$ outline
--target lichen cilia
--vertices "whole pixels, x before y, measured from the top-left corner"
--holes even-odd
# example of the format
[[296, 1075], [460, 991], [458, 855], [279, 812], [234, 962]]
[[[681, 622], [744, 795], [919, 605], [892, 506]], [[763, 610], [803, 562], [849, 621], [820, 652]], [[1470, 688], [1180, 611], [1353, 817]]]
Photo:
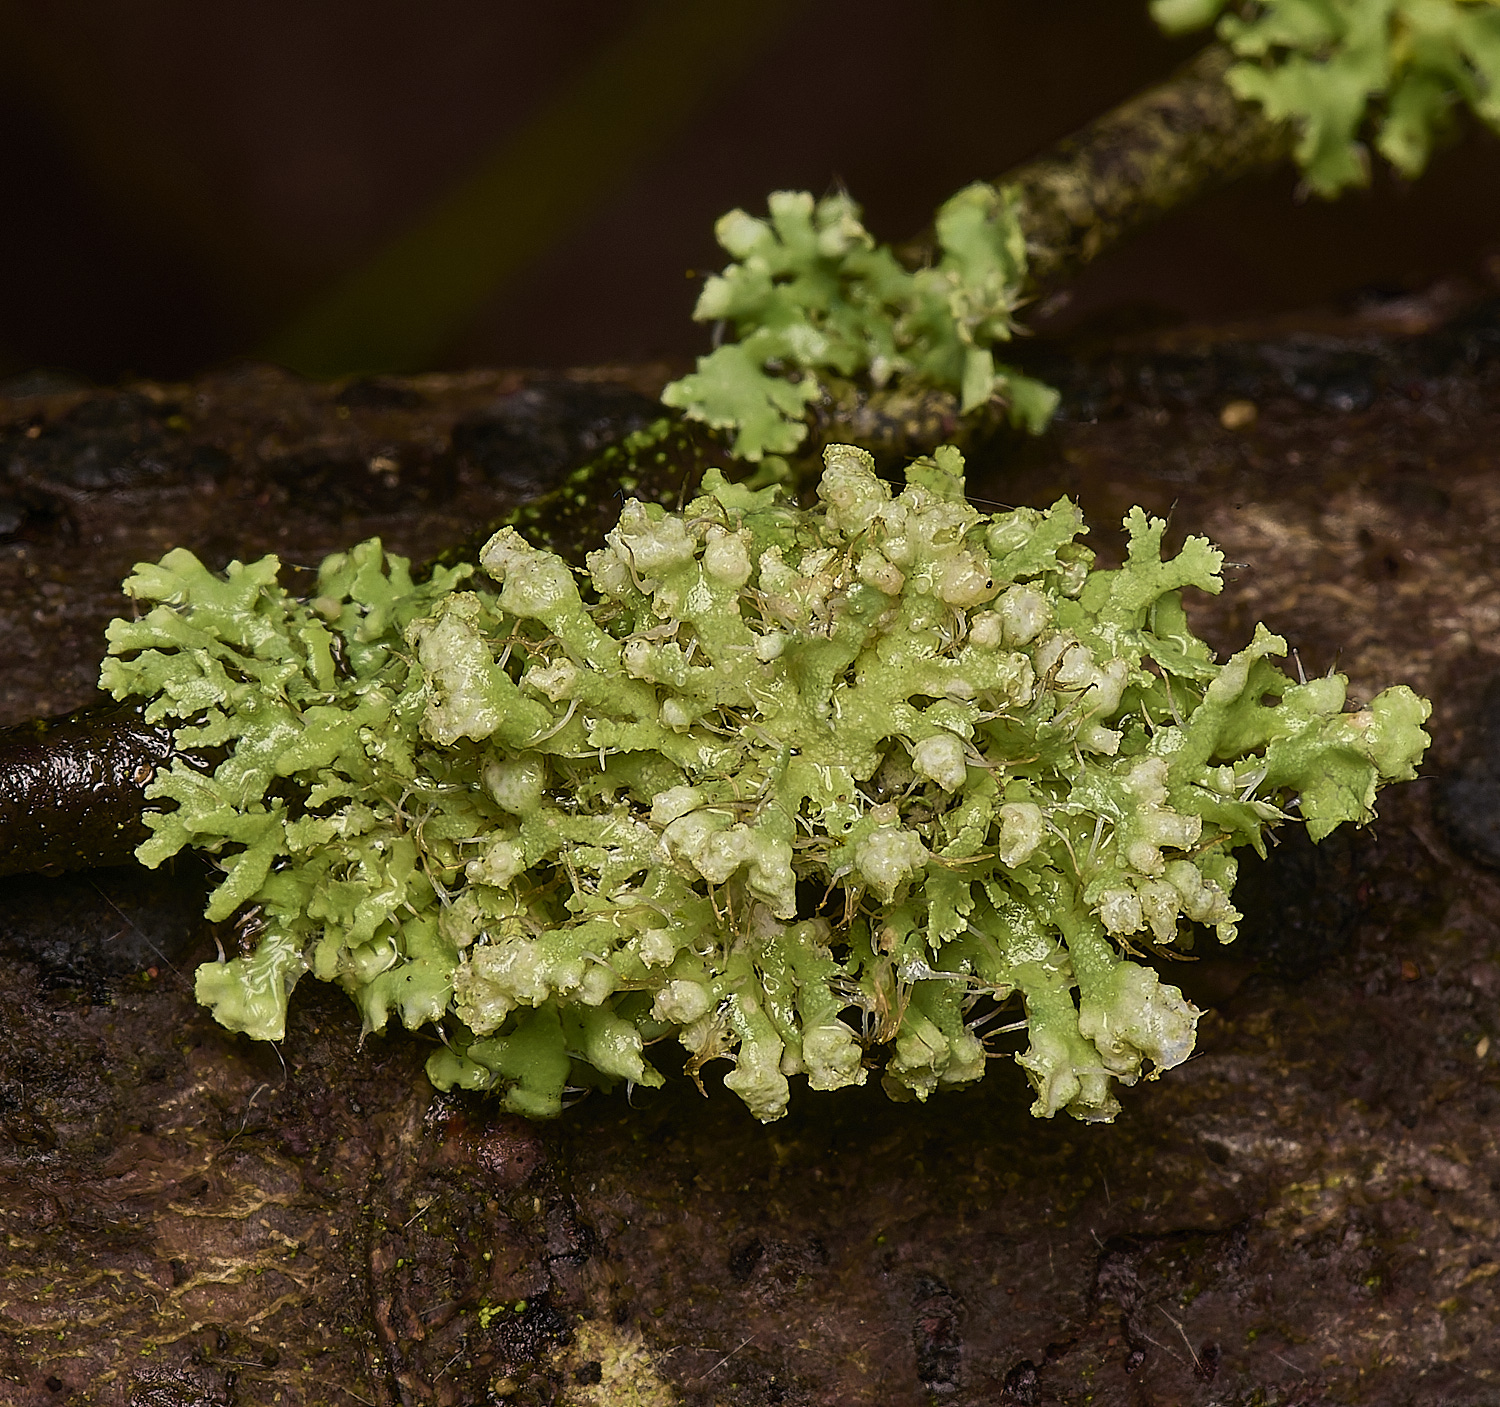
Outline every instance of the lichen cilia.
[[1339, 676], [1294, 683], [1272, 662], [1286, 647], [1265, 629], [1223, 665], [1187, 627], [1181, 590], [1219, 591], [1221, 554], [1197, 537], [1163, 561], [1163, 523], [1132, 510], [1124, 565], [1095, 571], [1073, 503], [984, 515], [967, 503], [956, 449], [915, 461], [895, 495], [861, 449], [831, 446], [813, 510], [710, 474], [682, 514], [631, 500], [582, 575], [508, 528], [490, 539], [475, 567], [442, 568], [421, 585], [374, 540], [327, 560], [307, 601], [280, 588], [274, 556], [216, 577], [183, 550], [136, 570], [125, 589], [153, 607], [140, 619], [112, 623], [101, 683], [117, 697], [145, 695], [147, 719], [176, 718], [180, 743], [232, 749], [210, 776], [178, 762], [155, 781], [147, 865], [192, 845], [217, 856], [225, 874], [207, 908], [216, 921], [255, 905], [263, 928], [254, 952], [200, 967], [196, 991], [225, 1027], [279, 1040], [292, 987], [306, 972], [344, 987], [374, 1033], [394, 1016], [439, 1038], [427, 1068], [436, 1085], [495, 1090], [510, 1110], [556, 1115], [570, 1086], [662, 1082], [646, 1047], [675, 1035], [693, 1078], [712, 1060], [730, 1063], [724, 1081], [762, 1121], [784, 1113], [794, 1079], [822, 1092], [879, 1078], [897, 1099], [976, 1081], [987, 1069], [986, 1020], [1010, 1004], [1029, 1027], [1020, 1065], [1036, 1091], [1033, 1113], [1109, 1120], [1119, 1108], [1112, 1088], [1178, 1065], [1192, 1050], [1198, 1011], [1132, 952], [1170, 948], [1199, 924], [1234, 937], [1234, 851], [1287, 820], [1291, 796], [1313, 837], [1370, 817], [1378, 784], [1414, 775], [1429, 705], [1400, 685], [1350, 712]]

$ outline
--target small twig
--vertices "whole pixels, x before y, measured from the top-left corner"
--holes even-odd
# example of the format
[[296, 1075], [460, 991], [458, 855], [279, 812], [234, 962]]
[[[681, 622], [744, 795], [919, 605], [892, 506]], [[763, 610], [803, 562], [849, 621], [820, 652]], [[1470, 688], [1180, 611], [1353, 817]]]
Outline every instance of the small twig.
[[1181, 1322], [1173, 1317], [1159, 1304], [1154, 1307], [1166, 1317], [1177, 1329], [1193, 1360], [1195, 1369], [1201, 1376], [1202, 1370], [1202, 1365], [1186, 1334]]
[[690, 1381], [700, 1382], [705, 1381], [727, 1363], [734, 1356], [758, 1336], [758, 1334], [752, 1334], [722, 1358], [707, 1371]]
[[1183, 1362], [1180, 1356], [1168, 1346], [1157, 1340], [1152, 1336], [1144, 1328], [1140, 1328], [1140, 1332], [1144, 1338], [1167, 1354], [1179, 1363]]
[[431, 1198], [419, 1207], [413, 1215], [407, 1222], [403, 1224], [403, 1230], [408, 1227], [421, 1216], [425, 1214], [431, 1207], [435, 1199]]

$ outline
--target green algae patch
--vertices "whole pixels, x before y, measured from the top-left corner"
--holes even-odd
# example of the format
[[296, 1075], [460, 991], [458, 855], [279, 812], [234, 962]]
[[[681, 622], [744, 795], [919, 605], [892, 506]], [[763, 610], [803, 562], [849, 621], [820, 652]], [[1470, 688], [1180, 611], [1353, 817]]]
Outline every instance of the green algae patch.
[[571, 1345], [555, 1359], [566, 1380], [560, 1400], [569, 1407], [676, 1407], [680, 1397], [658, 1371], [655, 1359], [637, 1328], [610, 1326], [595, 1320], [582, 1320], [576, 1327]]
[[1114, 1117], [1115, 1088], [1180, 1064], [1192, 1051], [1198, 1011], [1133, 954], [1191, 944], [1195, 928], [1234, 938], [1235, 849], [1294, 819], [1319, 839], [1341, 821], [1367, 822], [1380, 783], [1413, 776], [1429, 706], [1399, 685], [1351, 712], [1339, 677], [1294, 683], [1276, 664], [1286, 645], [1263, 628], [1224, 664], [1187, 628], [1182, 590], [1219, 591], [1221, 554], [1199, 537], [1163, 560], [1163, 523], [1132, 510], [1124, 565], [1095, 571], [1073, 503], [984, 515], [967, 503], [956, 450], [916, 461], [896, 494], [859, 449], [830, 446], [814, 509], [710, 474], [681, 514], [631, 500], [582, 574], [506, 529], [480, 555], [419, 585], [376, 541], [328, 559], [308, 600], [285, 592], [275, 557], [216, 576], [179, 550], [125, 583], [148, 612], [111, 625], [102, 685], [117, 697], [145, 696], [147, 719], [175, 719], [181, 745], [227, 750], [211, 774], [179, 761], [152, 783], [148, 865], [192, 846], [215, 856], [225, 875], [208, 902], [211, 919], [240, 915], [254, 950], [200, 968], [197, 994], [229, 1028], [280, 1040], [290, 991], [307, 972], [347, 990], [369, 1030], [431, 1027], [441, 1043], [427, 1065], [435, 1084], [496, 1091], [507, 1109], [546, 1118], [581, 1084], [660, 1084], [648, 1047], [669, 1036], [686, 1048], [689, 1074], [724, 1059], [727, 1084], [762, 1121], [784, 1114], [795, 1081], [825, 1092], [879, 1077], [894, 1098], [920, 1098], [983, 1076], [994, 1016], [1013, 1009], [1030, 1034], [1019, 1062], [1035, 1089], [1038, 1116]]

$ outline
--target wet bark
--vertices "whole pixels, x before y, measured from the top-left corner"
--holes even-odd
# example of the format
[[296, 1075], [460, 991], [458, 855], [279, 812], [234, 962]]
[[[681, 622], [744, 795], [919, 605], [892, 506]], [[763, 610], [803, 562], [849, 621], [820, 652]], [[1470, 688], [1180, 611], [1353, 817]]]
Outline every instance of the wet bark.
[[144, 791], [159, 770], [179, 760], [209, 771], [223, 757], [179, 749], [170, 727], [146, 722], [138, 704], [93, 705], [57, 719], [32, 721], [0, 731], [0, 875], [59, 872], [128, 863], [149, 833], [142, 816], [148, 807]]

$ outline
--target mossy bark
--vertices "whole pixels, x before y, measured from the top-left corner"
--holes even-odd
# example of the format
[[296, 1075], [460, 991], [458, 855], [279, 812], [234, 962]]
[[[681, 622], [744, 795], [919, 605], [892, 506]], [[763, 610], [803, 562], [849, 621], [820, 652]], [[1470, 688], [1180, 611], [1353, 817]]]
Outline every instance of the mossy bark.
[[1036, 292], [1065, 286], [1085, 266], [1164, 216], [1242, 178], [1273, 168], [1290, 158], [1296, 135], [1291, 123], [1271, 121], [1259, 105], [1238, 100], [1224, 79], [1234, 58], [1221, 46], [1212, 44], [1168, 82], [1120, 105], [1081, 131], [1000, 179], [1021, 193], [1021, 223], [1027, 237], [1030, 282]]
[[[997, 177], [996, 184], [1014, 188], [1020, 195], [1019, 219], [1027, 240], [1029, 292], [1040, 295], [1063, 287], [1087, 265], [1161, 218], [1235, 181], [1274, 168], [1291, 157], [1297, 132], [1289, 122], [1272, 122], [1258, 104], [1238, 100], [1224, 78], [1235, 58], [1223, 46], [1211, 44], [1166, 82], [1128, 100], [1033, 159]], [[928, 231], [903, 249], [908, 260], [920, 261], [932, 255], [932, 235]]]

